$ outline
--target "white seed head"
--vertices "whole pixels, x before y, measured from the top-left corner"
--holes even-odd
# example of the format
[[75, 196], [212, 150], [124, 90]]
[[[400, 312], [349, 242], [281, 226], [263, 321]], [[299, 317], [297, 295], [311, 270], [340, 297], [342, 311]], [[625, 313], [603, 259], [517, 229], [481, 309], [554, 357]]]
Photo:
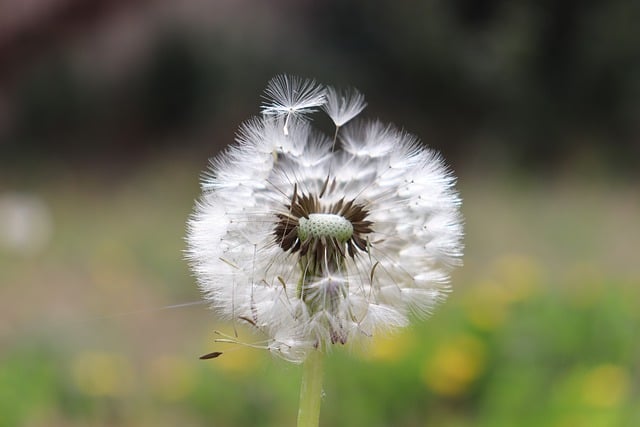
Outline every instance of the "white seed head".
[[[270, 351], [290, 361], [301, 362], [312, 348], [327, 350], [337, 344], [347, 344], [407, 325], [411, 313], [426, 316], [447, 295], [450, 270], [461, 262], [463, 232], [459, 198], [454, 188], [455, 181], [437, 153], [424, 147], [415, 137], [382, 122], [350, 121], [365, 107], [362, 95], [342, 96], [345, 92], [325, 88], [314, 81], [280, 75], [268, 84], [263, 115], [244, 123], [234, 144], [213, 160], [202, 184], [203, 192], [188, 223], [187, 254], [204, 296], [224, 319], [247, 324], [266, 334]], [[315, 131], [302, 116], [320, 105], [336, 123], [336, 141]]]

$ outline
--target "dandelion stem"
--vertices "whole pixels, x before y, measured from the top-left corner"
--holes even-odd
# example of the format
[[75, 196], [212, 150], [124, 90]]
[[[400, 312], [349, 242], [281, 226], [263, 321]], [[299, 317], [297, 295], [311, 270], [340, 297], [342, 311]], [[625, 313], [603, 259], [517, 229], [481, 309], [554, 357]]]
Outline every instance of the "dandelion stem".
[[324, 356], [322, 350], [311, 350], [304, 363], [301, 387], [297, 427], [318, 427], [319, 421], [322, 393], [323, 359]]

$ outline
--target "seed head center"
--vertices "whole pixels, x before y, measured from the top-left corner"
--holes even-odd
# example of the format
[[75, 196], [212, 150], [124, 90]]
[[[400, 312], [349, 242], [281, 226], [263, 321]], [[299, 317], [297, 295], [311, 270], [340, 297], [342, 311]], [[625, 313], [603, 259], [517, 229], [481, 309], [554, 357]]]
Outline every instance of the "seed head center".
[[298, 237], [303, 241], [312, 238], [318, 238], [327, 237], [334, 238], [341, 242], [346, 242], [352, 237], [354, 229], [352, 223], [341, 215], [321, 213], [308, 214], [308, 218], [303, 217], [299, 218]]

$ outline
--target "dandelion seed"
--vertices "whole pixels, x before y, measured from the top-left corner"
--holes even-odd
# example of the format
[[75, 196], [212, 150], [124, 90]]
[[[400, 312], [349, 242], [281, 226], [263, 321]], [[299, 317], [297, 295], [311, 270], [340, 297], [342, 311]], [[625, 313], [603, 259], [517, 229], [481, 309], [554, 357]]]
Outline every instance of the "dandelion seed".
[[264, 96], [267, 101], [263, 105], [262, 112], [266, 115], [270, 115], [278, 117], [285, 117], [283, 128], [284, 135], [289, 135], [289, 124], [292, 117], [302, 118], [304, 114], [314, 111], [314, 108], [322, 105], [326, 102], [325, 95], [325, 89], [313, 80], [305, 79], [296, 76], [278, 75], [271, 80], [268, 84]]
[[338, 128], [348, 122], [362, 112], [367, 105], [362, 94], [355, 89], [350, 89], [341, 91], [329, 86], [326, 90], [326, 102], [322, 107], [327, 114]]
[[[455, 181], [438, 154], [424, 146], [413, 136], [381, 122], [350, 121], [364, 109], [364, 99], [359, 93], [325, 89], [314, 81], [280, 75], [269, 82], [264, 96], [269, 100], [263, 109], [263, 115], [242, 125], [235, 144], [214, 159], [202, 183], [203, 193], [188, 224], [188, 257], [204, 295], [224, 319], [251, 325], [267, 335], [267, 349], [288, 360], [301, 363], [313, 349], [329, 350], [334, 345], [348, 344], [407, 325], [410, 313], [426, 316], [449, 292], [449, 271], [461, 262], [463, 230]], [[314, 130], [302, 116], [321, 106], [335, 122], [339, 145], [333, 150], [334, 141]]]

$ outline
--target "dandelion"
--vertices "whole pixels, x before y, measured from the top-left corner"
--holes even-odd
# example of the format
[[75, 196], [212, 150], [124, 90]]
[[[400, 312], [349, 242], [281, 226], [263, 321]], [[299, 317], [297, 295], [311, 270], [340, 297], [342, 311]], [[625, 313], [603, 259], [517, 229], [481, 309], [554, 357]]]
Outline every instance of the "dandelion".
[[[267, 336], [266, 348], [287, 360], [306, 363], [300, 413], [316, 419], [320, 401], [305, 401], [306, 394], [320, 394], [321, 355], [336, 345], [348, 344], [408, 325], [410, 315], [426, 316], [447, 294], [450, 268], [459, 264], [462, 254], [462, 220], [459, 212], [460, 200], [454, 188], [455, 180], [437, 153], [424, 147], [416, 137], [378, 121], [352, 121], [365, 107], [363, 95], [356, 91], [338, 91], [298, 77], [278, 76], [269, 83], [261, 116], [242, 124], [235, 143], [213, 160], [202, 184], [203, 193], [188, 224], [188, 255], [203, 294], [224, 319], [250, 324]], [[333, 139], [313, 129], [305, 115], [313, 112], [319, 106], [331, 117], [337, 129]], [[316, 425], [301, 421], [299, 425]]]

